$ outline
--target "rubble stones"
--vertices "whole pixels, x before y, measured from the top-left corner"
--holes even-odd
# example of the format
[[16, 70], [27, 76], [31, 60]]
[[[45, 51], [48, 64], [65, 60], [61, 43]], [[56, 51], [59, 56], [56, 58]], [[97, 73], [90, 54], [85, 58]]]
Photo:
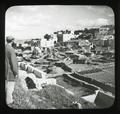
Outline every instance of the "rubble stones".
[[38, 70], [34, 70], [33, 73], [37, 76], [35, 77], [42, 78], [42, 75], [41, 74]]
[[22, 62], [23, 61], [23, 57], [19, 57], [18, 55], [17, 60], [18, 62]]
[[32, 73], [27, 73], [26, 71], [20, 70], [19, 73], [19, 78], [21, 85], [24, 90], [28, 91], [28, 89], [35, 89], [35, 88], [39, 90], [42, 89], [42, 86], [47, 85], [55, 85], [56, 83], [56, 79], [52, 78], [48, 79], [42, 78], [38, 78]]
[[32, 73], [33, 73], [33, 69], [29, 66], [27, 68], [27, 72]]
[[[99, 91], [94, 102], [95, 102], [96, 105], [101, 108], [107, 108], [111, 107], [114, 103], [114, 98], [115, 100], [114, 96], [112, 96], [101, 91]], [[103, 106], [103, 104], [104, 104], [104, 105]]]
[[33, 73], [33, 74], [37, 76], [35, 77], [41, 78], [45, 78], [46, 73], [42, 71], [37, 69], [38, 68], [35, 68], [28, 64], [22, 63], [20, 63], [20, 67], [21, 69], [29, 72], [29, 73]]
[[26, 71], [27, 69], [25, 63], [20, 63], [20, 67], [21, 69]]

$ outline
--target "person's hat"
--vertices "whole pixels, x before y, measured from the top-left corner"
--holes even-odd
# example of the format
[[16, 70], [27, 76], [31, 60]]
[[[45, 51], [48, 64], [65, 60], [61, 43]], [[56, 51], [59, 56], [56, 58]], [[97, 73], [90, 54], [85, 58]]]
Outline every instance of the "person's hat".
[[7, 36], [6, 39], [7, 42], [11, 42], [15, 39], [11, 36]]

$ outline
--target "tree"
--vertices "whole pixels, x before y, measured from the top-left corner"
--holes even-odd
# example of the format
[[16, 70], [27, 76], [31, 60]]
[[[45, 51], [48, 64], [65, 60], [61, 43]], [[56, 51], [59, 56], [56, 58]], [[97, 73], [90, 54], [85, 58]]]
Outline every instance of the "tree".
[[47, 34], [46, 35], [45, 33], [44, 38], [48, 40], [51, 38], [51, 35]]

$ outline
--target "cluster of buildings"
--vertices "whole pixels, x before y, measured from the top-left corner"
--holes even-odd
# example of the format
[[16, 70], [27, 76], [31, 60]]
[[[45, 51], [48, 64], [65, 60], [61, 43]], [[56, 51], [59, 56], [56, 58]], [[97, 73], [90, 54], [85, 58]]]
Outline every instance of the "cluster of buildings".
[[107, 25], [97, 28], [93, 29], [87, 29], [85, 28], [84, 30], [72, 31], [67, 30], [65, 31], [60, 31], [54, 32], [54, 33], [49, 35], [50, 38], [48, 39], [44, 37], [45, 38], [42, 38], [30, 39], [23, 42], [24, 43], [16, 42], [14, 45], [14, 47], [19, 48], [31, 48], [35, 46], [40, 48], [43, 49], [48, 49], [46, 48], [52, 49], [57, 46], [58, 46], [59, 43], [59, 46], [66, 46], [70, 48], [73, 46], [82, 47], [86, 52], [90, 52], [91, 47], [95, 47], [96, 52], [106, 51], [110, 51], [114, 52], [115, 37], [115, 33], [114, 26], [112, 25]]
[[96, 37], [93, 41], [93, 42], [96, 46], [96, 50], [99, 51], [105, 51], [103, 50], [113, 51], [114, 53], [115, 45], [115, 33], [114, 26], [109, 25], [107, 26], [102, 26], [99, 28], [99, 32], [96, 33]]

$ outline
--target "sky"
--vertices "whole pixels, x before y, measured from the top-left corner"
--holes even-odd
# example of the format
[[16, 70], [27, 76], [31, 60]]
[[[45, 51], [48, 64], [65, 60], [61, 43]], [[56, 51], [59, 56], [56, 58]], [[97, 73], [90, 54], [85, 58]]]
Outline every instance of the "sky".
[[113, 10], [110, 7], [106, 6], [97, 6], [85, 5], [87, 6], [79, 5], [33, 5], [30, 6], [13, 6], [7, 9], [9, 10], [6, 11], [5, 20], [5, 36], [12, 36], [16, 38], [17, 39], [26, 39], [37, 38], [41, 38], [46, 34], [51, 34], [56, 31], [62, 30], [66, 30], [66, 29], [70, 30], [74, 30], [81, 29], [89, 27], [97, 27], [103, 25], [113, 24], [114, 26], [114, 14]]

